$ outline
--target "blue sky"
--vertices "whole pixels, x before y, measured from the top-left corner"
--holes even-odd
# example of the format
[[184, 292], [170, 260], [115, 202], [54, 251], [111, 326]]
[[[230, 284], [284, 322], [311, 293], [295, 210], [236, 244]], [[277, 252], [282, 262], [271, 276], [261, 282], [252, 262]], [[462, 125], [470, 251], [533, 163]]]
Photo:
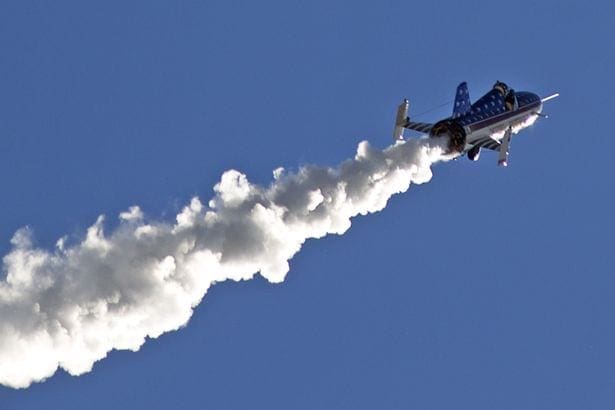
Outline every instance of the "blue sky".
[[[233, 167], [247, 174], [251, 181], [268, 185], [273, 168], [311, 164], [334, 165], [354, 155], [357, 143], [366, 138], [376, 147], [388, 146], [396, 106], [403, 97], [411, 98], [411, 115], [452, 100], [457, 83], [467, 81], [474, 100], [498, 80], [542, 96], [558, 90], [563, 96], [544, 107], [551, 119], [540, 121], [513, 140], [509, 168], [497, 169], [495, 154], [486, 153], [477, 164], [463, 159], [435, 166], [432, 181], [393, 198], [384, 212], [355, 219], [346, 235], [308, 241], [293, 261], [285, 283], [273, 285], [259, 277], [246, 283], [224, 282], [211, 289], [186, 328], [147, 342], [138, 353], [117, 351], [95, 365], [93, 372], [76, 378], [62, 372], [23, 391], [0, 387], [1, 409], [70, 408], [420, 408], [429, 409], [612, 408], [615, 401], [615, 278], [613, 274], [613, 194], [610, 123], [613, 112], [615, 49], [612, 42], [613, 6], [607, 2], [443, 2], [438, 4], [395, 1], [374, 3], [304, 2], [107, 2], [95, 5], [76, 2], [4, 1], [0, 7], [0, 203], [0, 250], [6, 255], [15, 230], [30, 225], [39, 247], [50, 248], [63, 234], [82, 235], [100, 213], [108, 215], [107, 229], [113, 229], [118, 213], [137, 203], [150, 218], [170, 220], [195, 194], [207, 201], [222, 172]], [[430, 122], [450, 114], [448, 105], [419, 118]]]

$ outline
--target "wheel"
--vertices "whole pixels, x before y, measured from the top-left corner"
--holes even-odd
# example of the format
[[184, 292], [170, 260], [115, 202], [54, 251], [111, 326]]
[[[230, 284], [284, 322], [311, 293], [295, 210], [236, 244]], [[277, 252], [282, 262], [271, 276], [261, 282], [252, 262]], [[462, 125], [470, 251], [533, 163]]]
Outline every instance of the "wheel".
[[468, 159], [472, 161], [476, 161], [479, 159], [480, 155], [480, 146], [476, 146], [474, 147], [468, 151]]

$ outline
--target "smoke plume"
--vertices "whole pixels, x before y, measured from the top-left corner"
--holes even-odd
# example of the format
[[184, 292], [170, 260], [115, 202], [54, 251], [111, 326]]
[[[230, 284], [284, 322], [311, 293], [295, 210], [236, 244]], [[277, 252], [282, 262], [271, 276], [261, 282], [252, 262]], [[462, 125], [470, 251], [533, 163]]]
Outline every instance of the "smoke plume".
[[119, 227], [109, 234], [104, 233], [104, 216], [100, 216], [78, 243], [70, 244], [63, 237], [52, 251], [34, 246], [28, 228], [20, 229], [11, 240], [12, 250], [3, 257], [3, 276], [0, 280], [0, 384], [21, 389], [52, 375], [61, 367], [74, 376], [90, 371], [94, 363], [103, 358], [113, 349], [138, 350], [145, 340], [184, 326], [212, 284], [230, 279], [237, 281], [251, 279], [257, 272], [274, 284], [283, 281], [289, 269], [289, 261], [307, 239], [343, 233], [350, 227], [352, 217], [382, 210], [392, 195], [406, 191], [412, 183], [425, 183], [431, 179], [431, 164], [444, 158], [444, 143], [426, 139], [399, 143], [384, 150], [374, 149], [366, 141], [359, 144], [355, 158], [344, 162], [336, 168], [305, 166], [294, 172], [276, 168], [273, 181], [267, 188], [251, 184], [245, 175], [235, 170], [226, 171], [214, 188], [215, 194], [207, 204], [194, 197], [171, 224], [148, 220], [136, 205], [121, 214]]

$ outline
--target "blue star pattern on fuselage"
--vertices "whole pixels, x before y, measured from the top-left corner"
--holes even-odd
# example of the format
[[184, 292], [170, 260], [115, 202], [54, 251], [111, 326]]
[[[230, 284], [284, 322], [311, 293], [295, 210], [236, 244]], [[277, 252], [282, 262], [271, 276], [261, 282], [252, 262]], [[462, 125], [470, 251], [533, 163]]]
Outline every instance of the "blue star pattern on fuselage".
[[[498, 90], [493, 89], [486, 94], [474, 103], [469, 111], [464, 115], [456, 119], [462, 126], [466, 126], [489, 119], [493, 117], [499, 116], [507, 111], [504, 98]], [[519, 111], [528, 106], [534, 105], [540, 102], [540, 97], [534, 93], [526, 92], [516, 92], [516, 97]]]

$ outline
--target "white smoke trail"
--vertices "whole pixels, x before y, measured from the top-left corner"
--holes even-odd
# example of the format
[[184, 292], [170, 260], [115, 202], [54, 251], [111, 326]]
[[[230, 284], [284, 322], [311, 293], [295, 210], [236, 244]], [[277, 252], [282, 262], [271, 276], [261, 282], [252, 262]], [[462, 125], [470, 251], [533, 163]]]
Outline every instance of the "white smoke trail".
[[431, 164], [445, 158], [442, 142], [424, 139], [399, 143], [382, 151], [372, 148], [366, 141], [359, 144], [355, 158], [344, 162], [337, 168], [306, 166], [292, 174], [277, 168], [272, 184], [266, 188], [249, 183], [246, 176], [235, 170], [226, 171], [214, 188], [215, 196], [206, 206], [196, 197], [177, 216], [174, 224], [146, 221], [137, 206], [119, 215], [121, 222], [118, 228], [107, 237], [103, 232], [103, 215], [87, 231], [86, 238], [69, 247], [62, 238], [52, 252], [34, 247], [28, 229], [19, 230], [11, 240], [13, 248], [3, 259], [4, 280], [0, 280], [0, 384], [21, 389], [52, 375], [60, 366], [74, 376], [87, 372], [112, 349], [138, 350], [147, 337], [154, 338], [185, 325], [211, 285], [224, 280], [248, 280], [258, 272], [271, 282], [282, 282], [289, 269], [288, 262], [308, 238], [319, 238], [331, 233], [342, 234], [350, 227], [352, 217], [382, 210], [392, 195], [406, 191], [411, 183], [424, 183], [431, 179]]
[[[511, 130], [513, 135], [517, 134], [522, 130], [529, 127], [534, 124], [537, 120], [539, 116], [534, 114], [535, 115], [530, 115], [521, 119], [517, 121], [511, 125]], [[503, 127], [500, 131], [492, 133], [490, 137], [496, 141], [500, 141], [504, 137], [507, 127]]]

